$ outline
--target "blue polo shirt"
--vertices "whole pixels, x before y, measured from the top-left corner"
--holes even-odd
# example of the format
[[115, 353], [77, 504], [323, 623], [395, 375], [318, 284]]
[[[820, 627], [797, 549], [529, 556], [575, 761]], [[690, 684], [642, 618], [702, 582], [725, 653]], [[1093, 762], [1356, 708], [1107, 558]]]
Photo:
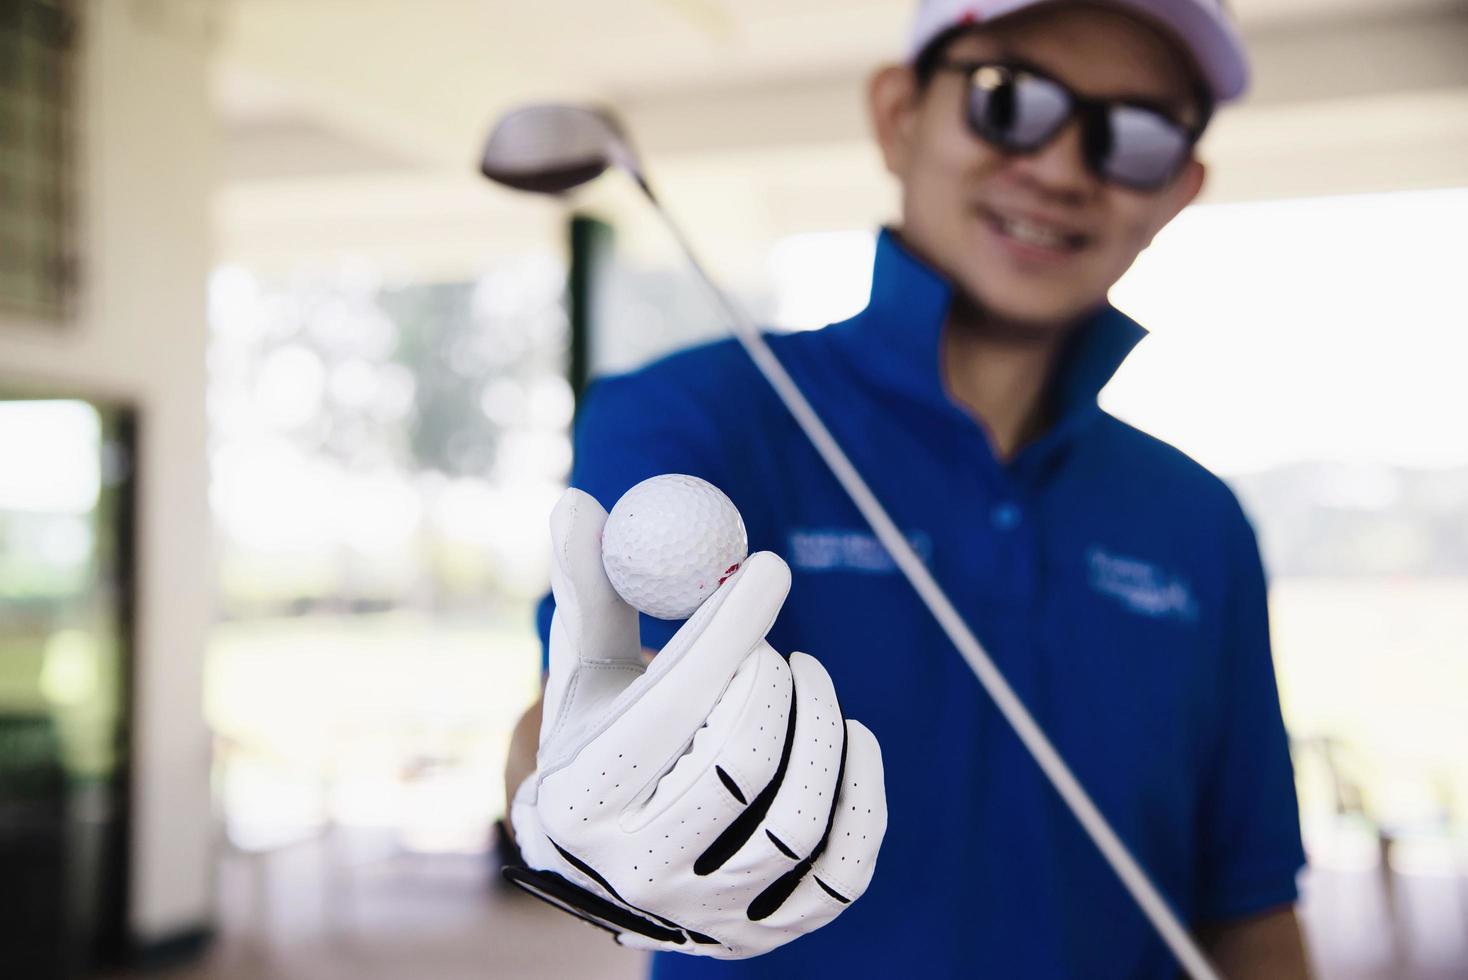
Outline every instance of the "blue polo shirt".
[[[870, 304], [855, 318], [812, 332], [769, 336], [772, 347], [1114, 827], [1186, 923], [1241, 917], [1293, 902], [1303, 857], [1290, 761], [1271, 661], [1264, 577], [1253, 531], [1228, 487], [1184, 454], [1101, 411], [1096, 396], [1145, 331], [1107, 306], [1078, 327], [1056, 371], [1053, 426], [1007, 463], [997, 458], [984, 429], [945, 392], [940, 376], [940, 336], [951, 288], [887, 231], [879, 239]], [[876, 733], [884, 756], [890, 822], [870, 889], [832, 924], [759, 958], [729, 962], [669, 953], [654, 957], [656, 978], [975, 977], [1012, 978], [1173, 978], [1177, 966], [744, 352], [730, 340], [674, 354], [644, 369], [595, 383], [577, 421], [572, 482], [610, 508], [625, 490], [652, 474], [695, 474], [723, 488], [744, 515], [752, 550], [774, 550], [792, 566], [791, 594], [769, 637], [775, 649], [815, 654], [830, 672], [844, 712]], [[644, 618], [644, 644], [660, 647], [677, 626]], [[548, 598], [539, 609], [543, 640], [552, 610]]]

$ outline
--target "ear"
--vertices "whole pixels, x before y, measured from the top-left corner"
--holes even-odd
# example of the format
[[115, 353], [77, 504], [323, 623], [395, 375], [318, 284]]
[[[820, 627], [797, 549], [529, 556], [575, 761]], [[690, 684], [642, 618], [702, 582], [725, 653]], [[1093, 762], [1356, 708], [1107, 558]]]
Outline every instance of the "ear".
[[1194, 155], [1189, 160], [1178, 180], [1177, 192], [1179, 199], [1174, 212], [1174, 216], [1191, 203], [1197, 198], [1206, 184], [1208, 173], [1207, 166]]
[[886, 170], [900, 180], [905, 179], [917, 122], [917, 112], [920, 101], [916, 77], [907, 65], [889, 65], [873, 73], [868, 86], [868, 107], [875, 137], [882, 154]]
[[1173, 182], [1163, 193], [1163, 200], [1159, 204], [1154, 226], [1147, 240], [1149, 247], [1156, 234], [1169, 224], [1178, 214], [1198, 197], [1206, 183], [1207, 173], [1207, 166], [1194, 155], [1187, 163]]

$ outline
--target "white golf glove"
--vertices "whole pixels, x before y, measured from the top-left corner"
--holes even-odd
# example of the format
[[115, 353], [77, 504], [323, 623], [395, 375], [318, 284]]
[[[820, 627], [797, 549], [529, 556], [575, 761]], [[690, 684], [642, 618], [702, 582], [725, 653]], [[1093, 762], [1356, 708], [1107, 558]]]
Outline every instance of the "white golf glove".
[[552, 513], [554, 613], [537, 771], [520, 786], [512, 805], [512, 820], [526, 867], [506, 867], [506, 878], [536, 895], [613, 933], [622, 945], [733, 959], [759, 955], [826, 924], [863, 893], [870, 881], [887, 820], [879, 743], [865, 727], [843, 718], [829, 676], [814, 658], [794, 652], [788, 662], [763, 640], [787, 596], [791, 577], [786, 563], [770, 552], [755, 553], [685, 624], [650, 665], [645, 665], [638, 640], [637, 613], [615, 593], [603, 570], [600, 537], [607, 514], [593, 498], [572, 488]]

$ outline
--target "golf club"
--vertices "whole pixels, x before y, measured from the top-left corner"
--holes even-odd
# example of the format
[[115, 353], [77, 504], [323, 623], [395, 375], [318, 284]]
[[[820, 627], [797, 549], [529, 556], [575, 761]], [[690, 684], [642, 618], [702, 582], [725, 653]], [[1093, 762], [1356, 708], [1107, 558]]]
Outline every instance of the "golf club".
[[758, 328], [714, 282], [694, 253], [687, 238], [655, 195], [621, 125], [608, 110], [582, 106], [545, 104], [523, 107], [505, 115], [491, 133], [482, 157], [481, 170], [492, 182], [535, 193], [561, 194], [573, 190], [615, 166], [627, 172], [646, 195], [716, 305], [724, 311], [730, 329], [816, 449], [1044, 773], [1192, 980], [1218, 980], [1219, 976], [1129, 850], [1126, 848], [875, 496], [763, 338]]

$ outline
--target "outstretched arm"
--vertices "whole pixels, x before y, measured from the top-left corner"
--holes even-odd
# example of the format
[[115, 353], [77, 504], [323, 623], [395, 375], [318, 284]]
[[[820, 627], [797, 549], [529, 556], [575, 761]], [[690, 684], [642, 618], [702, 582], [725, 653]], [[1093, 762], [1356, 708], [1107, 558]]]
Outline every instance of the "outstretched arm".
[[543, 707], [543, 696], [525, 711], [512, 732], [507, 758], [505, 776], [505, 800], [504, 827], [513, 838], [515, 832], [510, 819], [511, 802], [518, 787], [535, 771], [539, 732]]
[[1292, 906], [1285, 906], [1246, 918], [1210, 924], [1199, 929], [1199, 941], [1223, 976], [1235, 980], [1308, 980], [1310, 975], [1300, 926]]

